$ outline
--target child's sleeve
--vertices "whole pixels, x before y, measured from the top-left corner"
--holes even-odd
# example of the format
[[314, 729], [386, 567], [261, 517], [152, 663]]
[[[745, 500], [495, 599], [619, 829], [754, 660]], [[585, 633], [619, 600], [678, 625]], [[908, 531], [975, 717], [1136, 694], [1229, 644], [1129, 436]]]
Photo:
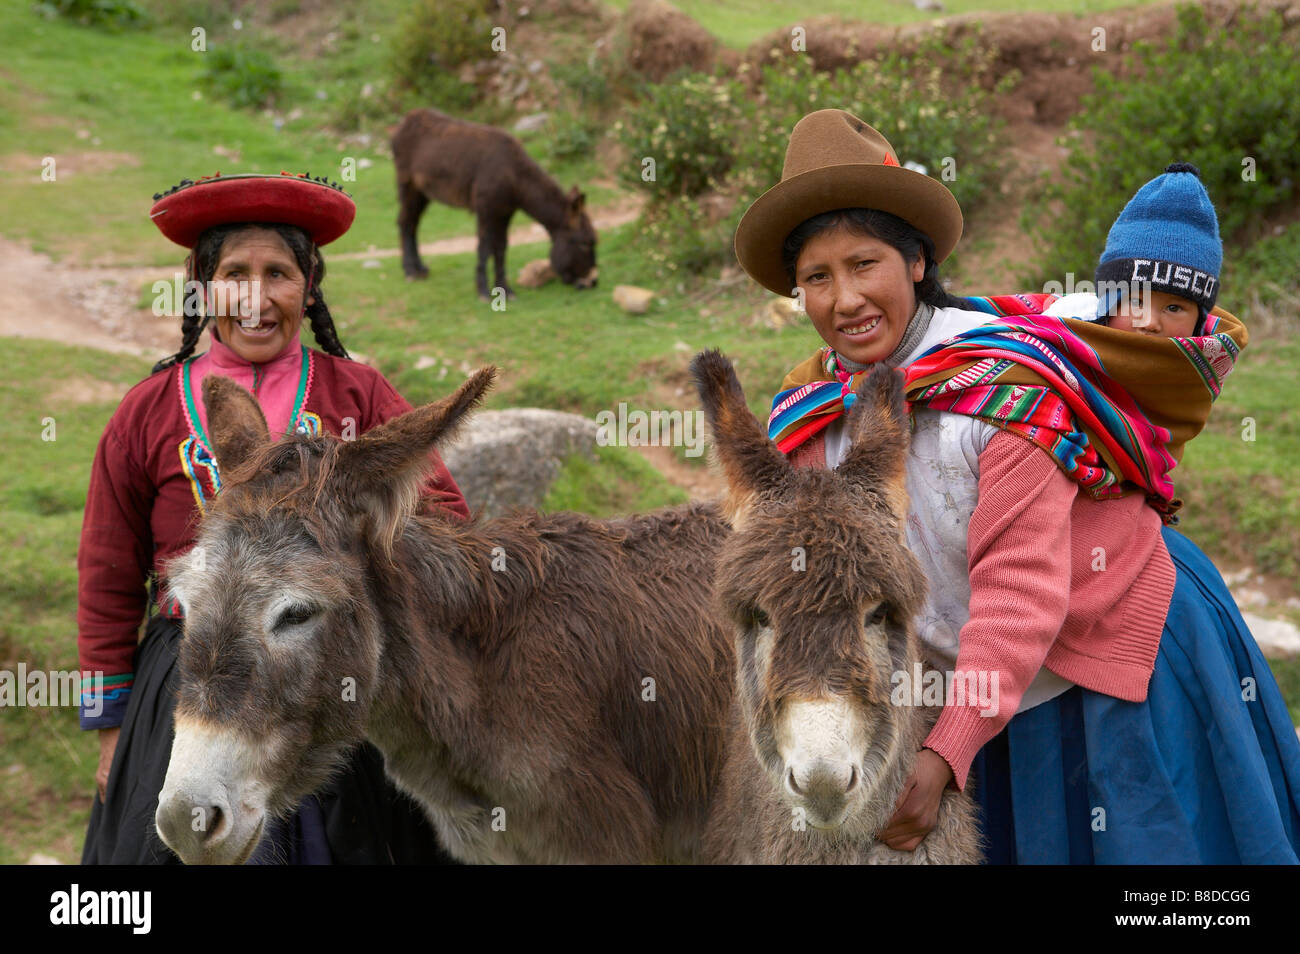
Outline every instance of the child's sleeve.
[[1013, 718], [1025, 691], [1040, 669], [1066, 618], [1071, 584], [1071, 509], [1078, 488], [1043, 451], [1028, 440], [1001, 430], [980, 455], [979, 497], [968, 527], [968, 562], [971, 594], [969, 619], [960, 632], [954, 686], [963, 673], [983, 674], [987, 685], [992, 685], [992, 673], [997, 672], [995, 705], [981, 710], [979, 693], [961, 693], [946, 706], [924, 744], [950, 763], [957, 788], [964, 788], [975, 753]]

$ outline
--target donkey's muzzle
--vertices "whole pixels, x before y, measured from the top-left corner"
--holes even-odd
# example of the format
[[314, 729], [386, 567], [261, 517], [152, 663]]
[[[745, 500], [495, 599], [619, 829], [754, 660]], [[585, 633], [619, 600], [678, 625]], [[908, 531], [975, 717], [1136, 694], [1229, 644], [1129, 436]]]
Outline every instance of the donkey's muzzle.
[[834, 827], [842, 821], [849, 797], [857, 787], [860, 778], [857, 768], [850, 762], [825, 759], [818, 759], [802, 765], [791, 766], [787, 772], [785, 782], [788, 794], [806, 808], [809, 822], [816, 827]]
[[254, 852], [266, 821], [266, 789], [255, 778], [257, 753], [247, 741], [226, 729], [178, 716], [170, 762], [154, 819], [160, 838], [187, 864], [242, 864]]
[[242, 864], [251, 854], [261, 836], [264, 819], [258, 819], [252, 832], [249, 818], [242, 826], [224, 793], [199, 794], [182, 790], [169, 791], [161, 793], [155, 821], [160, 837], [185, 863]]

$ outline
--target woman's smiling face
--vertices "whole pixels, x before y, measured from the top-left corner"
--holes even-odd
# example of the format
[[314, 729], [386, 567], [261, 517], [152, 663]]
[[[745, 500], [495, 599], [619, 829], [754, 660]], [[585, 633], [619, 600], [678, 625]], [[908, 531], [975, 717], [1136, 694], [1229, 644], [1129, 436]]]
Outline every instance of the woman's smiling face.
[[840, 225], [810, 237], [799, 253], [795, 268], [796, 285], [803, 290], [806, 311], [819, 334], [839, 355], [861, 364], [874, 364], [889, 356], [899, 344], [916, 309], [915, 284], [923, 278], [925, 265], [922, 253], [911, 264], [892, 246], [876, 238], [858, 234]]
[[[258, 363], [269, 361], [284, 350], [298, 332], [302, 322], [307, 279], [299, 268], [293, 251], [278, 233], [263, 228], [252, 228], [230, 235], [224, 242], [212, 279], [215, 300], [207, 304], [213, 312], [222, 342], [247, 361]], [[261, 320], [255, 328], [246, 326], [245, 321], [254, 315]], [[309, 297], [305, 303], [309, 305], [315, 300]]]

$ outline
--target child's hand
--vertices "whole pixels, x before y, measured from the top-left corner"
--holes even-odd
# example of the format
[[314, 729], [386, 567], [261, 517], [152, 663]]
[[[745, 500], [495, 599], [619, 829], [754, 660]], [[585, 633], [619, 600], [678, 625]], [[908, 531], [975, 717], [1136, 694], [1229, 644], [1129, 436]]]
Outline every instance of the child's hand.
[[943, 792], [954, 776], [946, 760], [930, 749], [922, 749], [918, 754], [915, 765], [897, 801], [894, 814], [887, 825], [877, 836], [880, 841], [896, 850], [913, 851], [937, 823], [938, 811]]

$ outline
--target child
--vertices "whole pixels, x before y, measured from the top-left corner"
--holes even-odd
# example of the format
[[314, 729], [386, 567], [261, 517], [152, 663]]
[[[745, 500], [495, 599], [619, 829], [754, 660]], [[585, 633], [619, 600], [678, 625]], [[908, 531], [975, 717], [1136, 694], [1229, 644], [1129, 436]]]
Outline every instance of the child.
[[1054, 316], [1087, 318], [1121, 330], [1165, 337], [1201, 336], [1206, 333], [1207, 320], [1217, 298], [1223, 254], [1216, 213], [1194, 165], [1176, 162], [1140, 188], [1113, 223], [1096, 272], [1097, 296], [1078, 293], [1061, 297], [1045, 312]]

